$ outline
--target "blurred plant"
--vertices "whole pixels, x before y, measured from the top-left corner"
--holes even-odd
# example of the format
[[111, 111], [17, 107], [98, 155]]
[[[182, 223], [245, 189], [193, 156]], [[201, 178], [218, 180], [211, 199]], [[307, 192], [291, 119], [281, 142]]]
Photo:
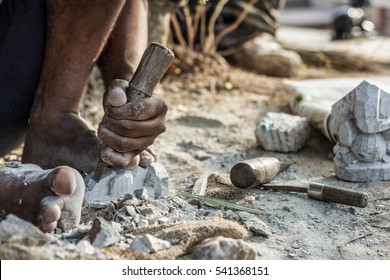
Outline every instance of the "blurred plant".
[[[210, 17], [206, 27], [206, 8], [205, 3], [208, 1], [199, 0], [196, 6], [194, 15], [192, 17], [188, 2], [188, 0], [180, 1], [180, 4], [178, 8], [182, 10], [184, 15], [187, 33], [187, 37], [185, 39], [177, 17], [176, 11], [172, 11], [171, 16], [171, 20], [175, 34], [181, 46], [190, 51], [197, 51], [206, 54], [215, 54], [217, 51], [218, 45], [224, 37], [235, 30], [243, 21], [253, 6], [259, 0], [249, 0], [247, 4], [244, 6], [243, 10], [234, 22], [218, 33], [215, 32], [215, 24], [224, 7], [230, 0], [221, 0], [219, 1]], [[194, 44], [195, 42], [195, 37], [198, 31], [199, 29], [200, 43], [196, 50]]]
[[[214, 60], [222, 71], [227, 68], [227, 62], [217, 52], [219, 44], [224, 37], [235, 30], [243, 21], [253, 6], [259, 0], [249, 0], [236, 20], [225, 28], [217, 33], [215, 30], [216, 23], [224, 7], [230, 0], [219, 0], [208, 19], [206, 18], [207, 6], [205, 5], [207, 1], [199, 0], [195, 7], [195, 11], [191, 13], [188, 0], [182, 0], [177, 8], [181, 10], [184, 18], [186, 34], [183, 33], [183, 29], [180, 25], [176, 10], [171, 12], [171, 21], [173, 33], [178, 42], [179, 47], [175, 47], [175, 53], [180, 63], [180, 67], [185, 71], [190, 71], [195, 67], [199, 67], [203, 69], [211, 65], [204, 66], [200, 65], [205, 60], [209, 61]], [[196, 38], [199, 38], [197, 44], [196, 43]]]

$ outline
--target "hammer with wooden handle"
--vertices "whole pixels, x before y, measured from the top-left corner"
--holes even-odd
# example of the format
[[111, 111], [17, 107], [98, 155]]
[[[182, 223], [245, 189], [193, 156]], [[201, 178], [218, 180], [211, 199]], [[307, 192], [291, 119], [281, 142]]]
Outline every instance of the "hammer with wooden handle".
[[241, 189], [245, 189], [253, 187], [257, 187], [271, 190], [293, 192], [307, 193], [308, 197], [312, 199], [349, 205], [363, 208], [367, 206], [368, 200], [368, 193], [346, 189], [333, 187], [320, 183], [311, 183], [307, 186], [297, 186], [282, 184], [270, 184], [269, 182], [280, 172], [287, 168], [290, 164], [281, 162], [277, 159], [272, 157], [261, 157], [240, 162], [233, 166], [230, 171], [230, 178], [233, 185]]
[[[136, 70], [130, 82], [126, 93], [128, 102], [136, 101], [143, 98], [147, 98], [151, 97], [156, 86], [164, 75], [174, 58], [173, 52], [169, 49], [157, 43], [151, 43], [146, 49]], [[93, 177], [96, 182], [99, 182], [107, 165], [100, 157], [100, 159], [94, 172]]]

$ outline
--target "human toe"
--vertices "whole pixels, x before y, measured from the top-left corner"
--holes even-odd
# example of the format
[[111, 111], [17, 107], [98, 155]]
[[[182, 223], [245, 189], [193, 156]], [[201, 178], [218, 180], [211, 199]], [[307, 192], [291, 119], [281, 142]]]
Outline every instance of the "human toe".
[[75, 170], [67, 166], [60, 166], [51, 171], [51, 173], [52, 171], [54, 176], [49, 176], [53, 178], [52, 181], [53, 190], [56, 194], [61, 195], [71, 195], [75, 190], [77, 186], [76, 178], [75, 174]]
[[40, 212], [38, 218], [38, 225], [43, 231], [48, 232], [53, 230], [57, 225], [57, 221], [60, 219], [61, 215], [61, 209], [62, 205], [60, 204], [63, 204], [61, 198], [56, 197], [52, 196], [49, 196], [44, 198], [41, 202], [40, 207]]

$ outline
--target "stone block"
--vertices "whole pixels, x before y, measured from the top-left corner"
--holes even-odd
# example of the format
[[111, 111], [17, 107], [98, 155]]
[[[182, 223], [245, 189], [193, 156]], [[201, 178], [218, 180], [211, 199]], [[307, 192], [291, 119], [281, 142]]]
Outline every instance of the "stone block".
[[202, 243], [195, 247], [192, 256], [193, 259], [198, 260], [254, 260], [256, 257], [256, 253], [254, 249], [247, 243], [242, 240], [218, 236], [219, 237], [210, 238], [203, 241]]
[[99, 217], [94, 220], [91, 228], [89, 232], [88, 231], [88, 236], [90, 240], [92, 245], [97, 248], [104, 248], [112, 245], [120, 241], [121, 240], [121, 236], [119, 232], [113, 227], [112, 223], [111, 223], [100, 217]]
[[93, 172], [84, 178], [86, 184], [85, 201], [90, 203], [109, 202], [116, 199], [123, 198], [126, 193], [132, 193], [136, 190], [141, 189], [146, 189], [150, 197], [155, 199], [161, 196], [165, 196], [169, 194], [169, 176], [163, 165], [156, 163], [154, 163], [146, 168], [138, 166], [132, 169], [126, 169], [106, 168], [99, 182], [96, 182], [93, 178]]
[[259, 120], [256, 127], [255, 133], [257, 141], [266, 151], [289, 152], [295, 152], [301, 149], [306, 143], [310, 136], [311, 128], [308, 118], [281, 113], [268, 112], [265, 117]]
[[145, 234], [145, 235], [135, 238], [131, 244], [131, 250], [137, 252], [150, 253], [154, 253], [162, 250], [166, 250], [170, 248], [172, 246], [170, 242], [155, 237], [149, 234]]

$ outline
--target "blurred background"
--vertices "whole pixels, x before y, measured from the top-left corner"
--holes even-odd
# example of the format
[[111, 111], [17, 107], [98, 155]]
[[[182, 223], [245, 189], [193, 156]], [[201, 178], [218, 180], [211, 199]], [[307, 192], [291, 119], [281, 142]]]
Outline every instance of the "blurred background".
[[[386, 0], [304, 0], [287, 0], [285, 9], [281, 12], [280, 23], [284, 25], [291, 25], [305, 27], [331, 28], [337, 16], [343, 13], [348, 14], [347, 7], [361, 8], [364, 12], [364, 18], [372, 22], [375, 26], [375, 30], [381, 35], [390, 35], [390, 1]], [[356, 17], [363, 16], [362, 14], [350, 12], [351, 17], [355, 16]]]
[[382, 64], [390, 64], [390, 16], [390, 1], [385, 0], [287, 0], [285, 8], [281, 11], [279, 21], [281, 25], [276, 34], [277, 39], [285, 45], [295, 48], [301, 48], [315, 50], [331, 50], [346, 51], [369, 58]]

